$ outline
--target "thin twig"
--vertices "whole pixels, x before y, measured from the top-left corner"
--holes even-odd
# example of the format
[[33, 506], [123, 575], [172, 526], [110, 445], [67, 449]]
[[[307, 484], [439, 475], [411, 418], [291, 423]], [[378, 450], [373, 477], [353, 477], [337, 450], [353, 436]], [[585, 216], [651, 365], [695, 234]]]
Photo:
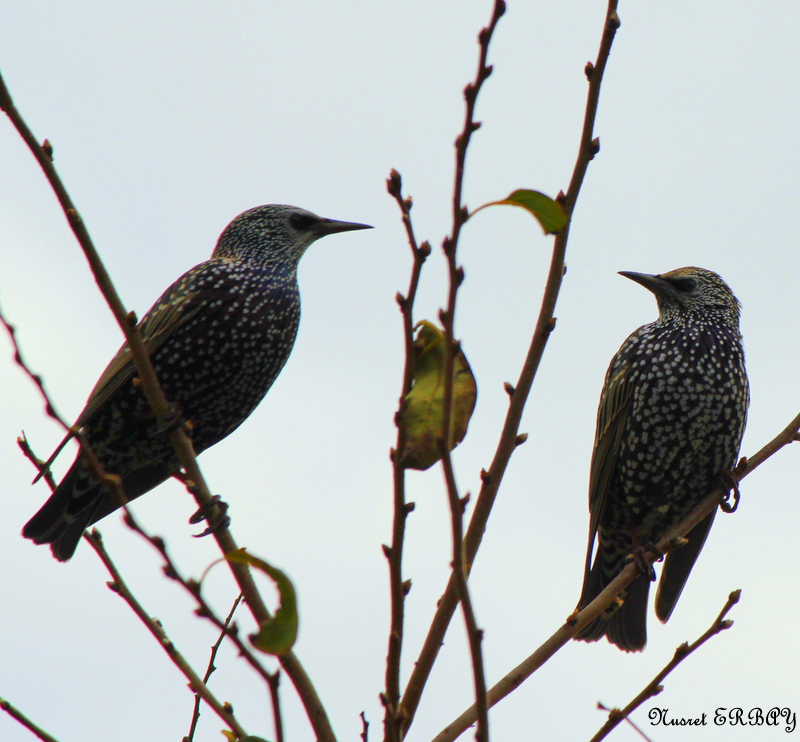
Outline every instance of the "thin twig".
[[129, 589], [104, 547], [100, 533], [96, 528], [89, 533], [85, 533], [84, 537], [96, 552], [112, 577], [112, 582], [108, 583], [109, 588], [122, 597], [159, 643], [172, 661], [188, 680], [190, 689], [200, 695], [203, 699], [238, 738], [246, 736], [246, 732], [237, 721], [230, 706], [219, 701], [170, 640], [161, 624], [147, 613]]
[[[217, 640], [211, 649], [209, 661], [205, 674], [203, 678], [203, 683], [207, 685], [212, 674], [216, 669], [215, 662], [216, 656], [232, 620], [234, 614], [242, 599], [242, 595], [240, 593], [235, 600], [231, 609], [224, 622], [224, 625]], [[184, 742], [192, 742], [200, 716], [200, 708], [202, 699], [199, 694], [195, 694], [195, 699], [189, 733], [184, 738]]]
[[[519, 435], [519, 424], [548, 339], [555, 326], [554, 312], [564, 272], [564, 263], [569, 233], [569, 223], [555, 238], [547, 281], [535, 330], [519, 379], [515, 387], [507, 387], [510, 394], [509, 407], [494, 457], [488, 471], [481, 471], [482, 484], [465, 538], [465, 560], [468, 574], [477, 553], [500, 485], [512, 454], [525, 437]], [[587, 65], [586, 69], [589, 85], [586, 108], [579, 150], [567, 194], [558, 199], [571, 219], [588, 165], [599, 150], [599, 142], [592, 137], [601, 84], [619, 19], [616, 12], [617, 0], [609, 0], [600, 47], [596, 63]], [[452, 575], [438, 604], [436, 612], [404, 693], [400, 711], [405, 717], [404, 734], [408, 730], [418, 707], [422, 694], [458, 602], [458, 592], [455, 579]]]
[[70, 431], [69, 426], [56, 410], [45, 388], [43, 379], [40, 375], [33, 372], [24, 360], [16, 336], [16, 328], [6, 320], [0, 311], [0, 321], [8, 332], [11, 341], [14, 349], [14, 360], [23, 370], [38, 388], [45, 403], [45, 409], [47, 414], [61, 425], [65, 430]]
[[58, 742], [58, 740], [40, 728], [6, 699], [0, 698], [0, 708], [8, 714], [23, 726], [44, 742]]
[[279, 692], [280, 674], [280, 669], [274, 673], [270, 674], [270, 679], [268, 683], [271, 698], [273, 713], [273, 721], [276, 739], [276, 742], [284, 742], [284, 734], [281, 709]]
[[[619, 595], [640, 573], [637, 565], [631, 561], [593, 601], [582, 610], [573, 614], [559, 629], [518, 666], [508, 673], [489, 690], [488, 697], [490, 707], [497, 703], [519, 686], [583, 628], [609, 608]], [[719, 486], [710, 493], [681, 521], [671, 528], [655, 546], [655, 551], [648, 550], [646, 561], [651, 564], [675, 547], [676, 543], [728, 498], [728, 489]], [[800, 429], [800, 413], [789, 425], [752, 457], [742, 459], [733, 473], [736, 479], [740, 481], [782, 448], [796, 440], [795, 436]], [[434, 738], [434, 742], [452, 742], [476, 721], [475, 707], [466, 711]]]
[[606, 737], [621, 721], [625, 719], [637, 708], [648, 699], [660, 693], [663, 689], [662, 682], [680, 663], [712, 637], [721, 632], [730, 628], [734, 622], [730, 620], [725, 620], [725, 616], [740, 599], [741, 590], [735, 590], [729, 594], [726, 604], [713, 623], [706, 632], [690, 645], [685, 643], [677, 648], [672, 659], [640, 693], [622, 710], [614, 709], [610, 711], [608, 720], [590, 742], [598, 742]]
[[[413, 503], [405, 503], [405, 467], [400, 463], [405, 444], [405, 428], [398, 424], [396, 447], [392, 451], [394, 503], [392, 542], [391, 547], [384, 547], [384, 552], [388, 560], [390, 576], [391, 620], [386, 667], [385, 690], [381, 697], [385, 710], [384, 718], [385, 736], [387, 742], [399, 742], [402, 722], [397, 715], [400, 697], [400, 664], [403, 636], [405, 596], [411, 584], [404, 584], [402, 572], [402, 561], [406, 518], [413, 509]], [[409, 287], [405, 297], [398, 293], [397, 298], [402, 314], [405, 351], [405, 365], [399, 407], [411, 389], [414, 369], [414, 331], [413, 308], [423, 264], [430, 253], [428, 242], [418, 245], [409, 213], [413, 202], [410, 196], [403, 199], [401, 175], [393, 169], [387, 181], [387, 190], [399, 205], [412, 254], [413, 264]]]
[[[653, 742], [653, 740], [644, 733], [641, 728], [628, 717], [625, 721], [639, 736], [647, 742]], [[600, 702], [598, 702], [597, 707], [599, 710], [608, 711], [612, 711]]]
[[18, 437], [17, 442], [25, 457], [28, 458], [37, 470], [43, 477], [50, 488], [51, 492], [55, 490], [56, 484], [52, 473], [45, 461], [39, 459], [33, 451], [23, 431], [23, 433]]
[[368, 742], [368, 735], [369, 723], [366, 718], [365, 711], [360, 712], [360, 717], [362, 721], [362, 731], [360, 735], [362, 742]]
[[455, 143], [456, 158], [452, 204], [452, 227], [450, 235], [443, 240], [443, 249], [448, 265], [449, 286], [447, 308], [439, 314], [445, 334], [443, 372], [444, 376], [444, 389], [441, 444], [441, 457], [451, 517], [452, 553], [452, 575], [462, 607], [471, 659], [477, 714], [476, 741], [489, 742], [488, 707], [486, 697], [486, 683], [482, 652], [482, 632], [478, 627], [468, 587], [463, 547], [463, 520], [465, 504], [459, 495], [450, 453], [453, 432], [452, 425], [455, 357], [458, 350], [455, 338], [455, 321], [458, 290], [464, 278], [464, 270], [457, 263], [457, 250], [461, 230], [469, 215], [463, 204], [463, 185], [467, 151], [472, 135], [481, 125], [475, 118], [475, 105], [483, 84], [492, 73], [492, 66], [487, 64], [489, 46], [496, 27], [506, 8], [504, 0], [495, 0], [491, 21], [479, 34], [479, 58], [475, 80], [464, 88], [465, 105], [464, 126]]
[[[148, 534], [142, 527], [131, 512], [126, 510], [123, 523], [151, 544], [158, 552], [164, 562], [163, 571], [165, 576], [179, 584], [193, 597], [197, 604], [195, 612], [199, 617], [208, 619], [221, 633], [221, 637], [227, 636], [236, 647], [239, 653], [262, 678], [268, 687], [272, 703], [276, 742], [283, 742], [283, 729], [278, 690], [279, 686], [279, 671], [271, 672], [263, 665], [240, 636], [237, 624], [230, 620], [233, 613], [224, 621], [216, 615], [202, 594], [202, 580], [187, 579], [182, 576], [167, 550], [164, 538]], [[244, 597], [240, 593], [236, 605]]]
[[274, 681], [274, 674], [269, 672], [251, 651], [239, 636], [237, 624], [234, 622], [228, 625], [214, 613], [202, 594], [202, 582], [184, 578], [178, 570], [167, 549], [164, 539], [159, 536], [152, 536], [143, 529], [131, 512], [127, 511], [124, 517], [124, 521], [126, 525], [145, 539], [157, 550], [164, 561], [163, 571], [165, 576], [182, 586], [197, 602], [196, 614], [200, 617], [208, 619], [225, 635], [229, 637], [240, 653], [256, 672], [269, 684]]
[[[0, 74], [0, 107], [6, 114], [37, 160], [59, 201], [70, 226], [86, 257], [99, 288], [122, 330], [131, 353], [143, 391], [157, 418], [168, 418], [173, 409], [160, 387], [153, 365], [142, 340], [134, 313], [126, 311], [92, 241], [87, 229], [53, 164], [50, 150], [40, 145], [15, 106], [3, 78]], [[326, 712], [310, 679], [294, 653], [281, 656], [280, 661], [293, 683], [308, 715], [319, 742], [335, 742], [335, 736]], [[198, 465], [191, 441], [184, 428], [180, 427], [169, 432], [169, 437], [187, 477], [195, 485], [188, 488], [200, 507], [211, 511], [215, 501]], [[259, 625], [271, 618], [247, 565], [236, 562], [229, 562], [229, 566], [254, 618]], [[220, 527], [213, 530], [214, 537], [223, 553], [228, 554], [239, 548], [228, 528]]]

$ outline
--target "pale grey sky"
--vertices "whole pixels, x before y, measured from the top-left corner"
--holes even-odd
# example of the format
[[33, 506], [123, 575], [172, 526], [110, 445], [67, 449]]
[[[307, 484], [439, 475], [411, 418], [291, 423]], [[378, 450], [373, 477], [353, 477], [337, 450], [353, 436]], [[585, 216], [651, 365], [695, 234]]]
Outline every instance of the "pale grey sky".
[[[357, 739], [363, 709], [379, 738], [388, 613], [388, 573], [380, 545], [390, 539], [392, 420], [401, 383], [401, 323], [393, 296], [407, 286], [410, 260], [402, 226], [383, 181], [394, 166], [413, 198], [416, 232], [434, 245], [418, 299], [418, 318], [434, 319], [447, 297], [440, 241], [448, 229], [454, 141], [463, 117], [461, 90], [475, 73], [477, 32], [489, 20], [490, 0], [295, 2], [58, 3], [35, 0], [6, 7], [0, 27], [0, 69], [36, 136], [52, 140], [58, 166], [127, 304], [141, 314], [177, 276], [210, 255], [219, 232], [238, 212], [261, 203], [291, 203], [330, 217], [374, 224], [374, 231], [333, 236], [313, 246], [300, 265], [303, 317], [294, 354], [263, 404], [240, 430], [200, 459], [211, 486], [228, 501], [238, 540], [288, 572], [299, 591], [301, 626], [297, 652], [316, 684], [341, 739]], [[602, 150], [590, 167], [573, 222], [557, 322], [521, 427], [530, 438], [514, 455], [471, 580], [492, 684], [559, 627], [579, 595], [588, 522], [586, 491], [597, 401], [608, 362], [627, 334], [657, 314], [652, 295], [615, 274], [619, 269], [659, 273], [691, 263], [720, 272], [740, 299], [753, 401], [742, 454], [753, 454], [800, 410], [798, 197], [800, 93], [797, 45], [800, 9], [796, 1], [705, 3], [620, 3], [621, 25], [607, 70], [596, 129]], [[494, 739], [588, 739], [605, 719], [594, 705], [624, 706], [669, 659], [677, 645], [704, 632], [734, 587], [744, 589], [734, 625], [669, 678], [664, 693], [634, 715], [655, 741], [783, 739], [780, 728], [649, 728], [646, 712], [656, 704], [687, 717], [725, 707], [799, 707], [798, 450], [786, 450], [745, 481], [739, 513], [718, 520], [670, 623], [662, 627], [650, 613], [648, 649], [632, 657], [604, 643], [570, 645], [491, 713]], [[41, 456], [61, 438], [29, 381], [12, 364], [8, 341], [1, 337], [0, 455], [3, 485], [0, 692], [61, 740], [178, 740], [187, 731], [192, 705], [184, 681], [125, 605], [105, 587], [106, 572], [85, 544], [66, 566], [18, 535], [47, 493], [13, 443], [23, 428]], [[585, 103], [584, 64], [596, 56], [605, 4], [600, 0], [551, 3], [510, 1], [489, 55], [495, 69], [478, 103], [479, 130], [469, 154], [464, 198], [472, 208], [526, 186], [553, 194], [568, 185]], [[0, 304], [65, 417], [75, 416], [121, 338], [40, 171], [6, 120], [0, 121]], [[477, 492], [480, 468], [489, 465], [507, 402], [502, 383], [516, 380], [538, 309], [551, 243], [525, 213], [492, 208], [466, 226], [459, 255], [466, 272], [456, 329], [479, 382], [478, 403], [467, 438], [454, 455], [461, 490]], [[437, 469], [408, 476], [408, 496], [418, 504], [408, 523], [405, 574], [414, 581], [407, 603], [405, 675], [411, 667], [449, 570], [449, 525], [441, 475]], [[108, 547], [139, 597], [196, 665], [203, 669], [216, 633], [192, 616], [191, 601], [161, 577], [154, 551], [112, 517], [101, 523]], [[428, 740], [473, 701], [460, 615], [450, 632], [409, 740]], [[197, 577], [217, 553], [212, 541], [190, 539], [193, 501], [174, 483], [134, 504], [146, 528], [162, 534], [186, 573]], [[252, 733], [272, 737], [265, 693], [229, 651], [211, 682]], [[286, 679], [283, 694], [288, 740], [312, 740], [313, 735]], [[224, 569], [216, 567], [207, 586], [222, 613], [234, 596]], [[31, 736], [3, 714], [0, 740], [22, 742]], [[198, 740], [220, 739], [216, 718], [204, 710]], [[623, 727], [612, 739], [639, 739]]]

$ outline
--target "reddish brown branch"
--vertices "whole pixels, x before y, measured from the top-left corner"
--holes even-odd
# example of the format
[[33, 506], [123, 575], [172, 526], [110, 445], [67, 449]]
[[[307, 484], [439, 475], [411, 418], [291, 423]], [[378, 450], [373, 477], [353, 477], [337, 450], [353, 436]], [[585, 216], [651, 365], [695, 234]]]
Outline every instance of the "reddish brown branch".
[[[216, 669], [215, 663], [216, 657], [223, 640], [226, 636], [228, 627], [233, 619], [233, 615], [241, 601], [242, 595], [240, 594], [235, 600], [233, 605], [229, 613], [224, 622], [224, 625], [217, 640], [212, 647], [209, 660], [206, 671], [203, 678], [203, 683], [207, 685], [212, 674]], [[199, 721], [202, 698], [199, 693], [196, 693], [189, 733], [184, 738], [183, 742], [192, 742]]]
[[497, 25], [506, 8], [504, 0], [496, 0], [489, 25], [481, 30], [478, 37], [480, 50], [476, 78], [464, 89], [465, 107], [464, 126], [455, 143], [456, 156], [452, 208], [452, 227], [450, 235], [443, 240], [443, 249], [448, 265], [449, 288], [447, 309], [439, 314], [445, 334], [443, 372], [444, 376], [444, 389], [441, 443], [442, 462], [451, 516], [452, 554], [452, 576], [462, 608], [470, 652], [477, 714], [476, 741], [489, 742], [488, 707], [486, 697], [486, 684], [482, 652], [482, 632], [478, 627], [468, 587], [463, 542], [464, 503], [459, 496], [450, 453], [452, 446], [452, 425], [455, 357], [458, 350], [455, 338], [455, 321], [458, 290], [464, 278], [464, 273], [457, 261], [457, 251], [461, 229], [468, 219], [468, 211], [463, 204], [463, 184], [467, 150], [473, 133], [481, 126], [475, 119], [475, 105], [483, 84], [492, 73], [492, 67], [487, 64], [489, 46]]
[[608, 720], [590, 742], [598, 742], [603, 739], [621, 722], [625, 719], [637, 708], [648, 699], [660, 693], [663, 689], [661, 682], [684, 660], [712, 637], [732, 626], [734, 622], [724, 619], [726, 615], [739, 600], [742, 590], [736, 590], [731, 592], [725, 605], [715, 621], [703, 635], [690, 645], [685, 643], [677, 648], [672, 659], [640, 693], [622, 710], [614, 709], [610, 710]]
[[11, 341], [14, 349], [14, 360], [34, 383], [38, 388], [41, 395], [45, 403], [45, 409], [47, 414], [61, 425], [65, 430], [69, 431], [70, 427], [58, 413], [55, 408], [45, 388], [43, 379], [40, 375], [33, 372], [23, 359], [19, 345], [16, 336], [16, 328], [6, 320], [4, 316], [0, 312], [0, 321], [8, 332]]
[[[401, 462], [402, 454], [405, 444], [405, 431], [402, 425], [398, 425], [396, 445], [391, 454], [393, 469], [393, 522], [391, 547], [383, 547], [389, 564], [390, 584], [391, 621], [386, 664], [385, 691], [380, 695], [385, 708], [384, 719], [384, 731], [386, 742], [399, 742], [402, 721], [398, 715], [400, 695], [400, 665], [403, 638], [405, 597], [410, 584], [403, 581], [402, 564], [406, 518], [413, 509], [413, 503], [407, 503], [405, 497], [405, 469]], [[410, 214], [413, 202], [411, 196], [403, 198], [401, 175], [393, 169], [387, 181], [387, 190], [396, 201], [400, 209], [413, 259], [412, 271], [406, 296], [396, 295], [402, 314], [405, 354], [405, 364], [397, 420], [405, 397], [411, 391], [414, 368], [414, 329], [413, 308], [423, 264], [430, 253], [428, 242], [418, 245], [414, 232]]]
[[104, 547], [99, 531], [94, 528], [90, 534], [84, 534], [84, 538], [94, 549], [109, 572], [113, 580], [108, 587], [122, 597], [166, 652], [170, 659], [189, 681], [189, 687], [208, 704], [238, 739], [246, 736], [245, 730], [240, 726], [228, 704], [220, 703], [168, 637], [161, 624], [150, 616], [130, 591]]
[[[569, 223], [555, 238], [549, 271], [535, 330], [519, 379], [510, 396], [509, 407], [494, 458], [488, 471], [482, 472], [482, 484], [465, 538], [465, 562], [469, 571], [479, 548], [499, 487], [512, 454], [519, 444], [518, 434], [520, 421], [549, 336], [555, 326], [554, 312], [564, 272], [564, 262], [569, 233]], [[597, 62], [586, 67], [589, 85], [585, 115], [578, 153], [567, 194], [558, 199], [571, 219], [589, 162], [598, 153], [599, 143], [593, 137], [593, 129], [596, 116], [602, 79], [619, 20], [616, 12], [617, 0], [609, 0]], [[458, 591], [455, 579], [452, 575], [439, 602], [427, 636], [406, 688], [401, 704], [401, 712], [406, 716], [405, 731], [410, 725], [458, 602]]]

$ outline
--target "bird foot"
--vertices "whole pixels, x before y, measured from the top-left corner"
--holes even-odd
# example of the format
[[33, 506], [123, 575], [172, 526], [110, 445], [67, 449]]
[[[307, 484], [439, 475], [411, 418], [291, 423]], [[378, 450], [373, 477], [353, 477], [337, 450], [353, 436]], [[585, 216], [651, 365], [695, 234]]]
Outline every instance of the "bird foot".
[[664, 554], [652, 543], [636, 546], [632, 553], [626, 557], [625, 563], [635, 563], [640, 573], [646, 576], [650, 582], [656, 582], [656, 574], [653, 566], [648, 559], [648, 552], [658, 555], [659, 560], [663, 558]]
[[205, 520], [208, 525], [202, 533], [194, 535], [197, 539], [217, 532], [226, 528], [230, 525], [230, 518], [227, 514], [228, 506], [218, 495], [214, 495], [209, 503], [200, 507], [191, 517], [189, 521], [193, 525]]
[[[728, 487], [728, 492], [724, 495], [720, 504], [721, 509], [726, 513], [734, 513], [738, 508], [740, 500], [739, 479], [735, 471], [726, 470], [720, 473], [720, 477], [723, 481], [723, 485]], [[731, 491], [733, 496], [731, 503]]]
[[183, 428], [189, 435], [191, 434], [192, 426], [190, 421], [183, 417], [183, 413], [179, 405], [171, 402], [169, 411], [166, 415], [159, 417], [158, 421], [157, 432], [168, 435], [176, 430]]

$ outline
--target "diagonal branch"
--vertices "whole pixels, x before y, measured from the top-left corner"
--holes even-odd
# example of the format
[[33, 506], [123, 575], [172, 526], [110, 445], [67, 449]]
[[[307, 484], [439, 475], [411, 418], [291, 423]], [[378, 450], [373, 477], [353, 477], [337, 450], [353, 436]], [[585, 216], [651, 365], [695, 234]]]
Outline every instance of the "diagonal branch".
[[239, 740], [247, 734], [235, 718], [230, 705], [221, 703], [212, 693], [168, 637], [160, 623], [149, 615], [131, 592], [105, 549], [100, 532], [94, 528], [90, 534], [84, 534], [84, 538], [88, 541], [110, 573], [113, 581], [108, 584], [109, 588], [122, 597], [162, 647], [172, 661], [188, 680], [191, 690], [200, 696], [215, 712]]
[[694, 642], [690, 645], [685, 643], [677, 648], [672, 659], [640, 693], [622, 710], [614, 709], [610, 710], [608, 720], [589, 742], [599, 742], [607, 737], [613, 729], [643, 703], [663, 690], [661, 683], [681, 662], [716, 634], [728, 629], [733, 625], [733, 621], [725, 620], [725, 616], [739, 600], [741, 595], [741, 589], [731, 592], [724, 607], [710, 628]]
[[[123, 332], [132, 355], [141, 383], [141, 387], [157, 418], [162, 419], [168, 418], [173, 408], [167, 400], [160, 386], [152, 363], [142, 341], [134, 313], [127, 313], [84, 224], [53, 164], [51, 148], [40, 145], [15, 106], [3, 79], [0, 74], [0, 106], [25, 142], [44, 172], [86, 257], [99, 288]], [[335, 742], [335, 736], [324, 708], [307, 674], [294, 654], [290, 653], [281, 658], [282, 665], [293, 682], [305, 708], [316, 735], [323, 742]], [[208, 512], [218, 507], [199, 468], [191, 441], [183, 427], [170, 431], [169, 437], [188, 479], [194, 484], [189, 489], [195, 498], [199, 507]], [[258, 591], [250, 571], [245, 564], [229, 562], [229, 566], [254, 618], [259, 625], [269, 619], [270, 615]], [[212, 532], [223, 554], [227, 554], [239, 549], [229, 529], [220, 527]]]
[[[564, 263], [569, 233], [569, 223], [555, 238], [547, 281], [533, 337], [516, 387], [507, 386], [510, 396], [509, 407], [494, 458], [488, 471], [482, 471], [482, 484], [465, 538], [465, 558], [468, 573], [478, 550], [500, 485], [512, 454], [524, 438], [518, 434], [520, 421], [549, 336], [555, 326], [554, 312], [564, 272]], [[558, 199], [571, 219], [589, 163], [599, 151], [599, 141], [592, 136], [598, 106], [601, 83], [619, 21], [616, 10], [618, 0], [609, 0], [599, 52], [595, 64], [588, 63], [585, 70], [589, 85], [585, 115], [578, 153], [567, 193]], [[459, 600], [455, 578], [451, 576], [445, 591], [440, 600], [426, 639], [406, 688], [401, 705], [401, 711], [406, 717], [404, 731], [408, 730], [418, 707], [422, 693]]]
[[[488, 694], [489, 703], [492, 707], [519, 686], [583, 628], [611, 606], [621, 592], [640, 574], [637, 565], [631, 561], [587, 607], [569, 617], [562, 626], [527, 658], [492, 687]], [[727, 487], [718, 487], [708, 495], [680, 522], [671, 528], [657, 544], [655, 552], [648, 552], [647, 561], [651, 564], [675, 547], [685, 535], [717, 507], [727, 502], [728, 492]], [[800, 426], [800, 413], [777, 436], [749, 459], [743, 458], [733, 473], [736, 479], [740, 481], [782, 448], [796, 440]], [[473, 707], [466, 711], [434, 738], [434, 742], [452, 742], [475, 722], [477, 710]]]
[[6, 699], [0, 697], [0, 709], [4, 711], [31, 732], [43, 742], [58, 742], [58, 740], [39, 727]]

